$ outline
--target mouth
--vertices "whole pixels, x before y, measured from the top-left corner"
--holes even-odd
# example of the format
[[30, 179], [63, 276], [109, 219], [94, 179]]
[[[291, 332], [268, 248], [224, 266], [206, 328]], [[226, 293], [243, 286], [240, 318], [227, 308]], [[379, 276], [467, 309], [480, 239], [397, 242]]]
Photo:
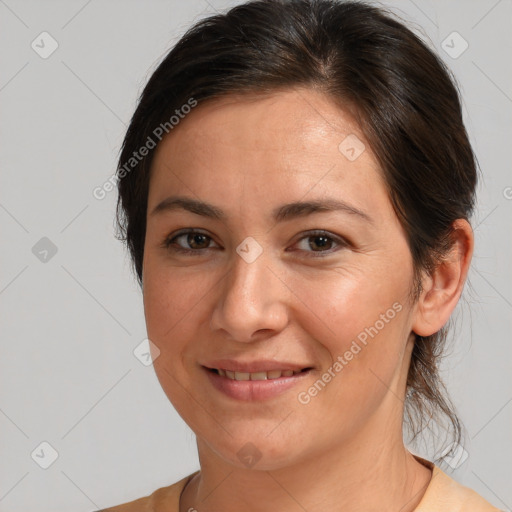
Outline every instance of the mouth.
[[202, 366], [213, 388], [220, 392], [223, 396], [237, 401], [252, 402], [256, 402], [273, 399], [296, 387], [300, 382], [302, 388], [310, 375], [314, 370], [314, 367], [275, 369], [262, 370], [261, 367], [256, 371], [251, 372], [234, 370], [235, 369], [210, 367]]
[[218, 375], [232, 380], [241, 381], [255, 381], [274, 380], [283, 377], [292, 377], [292, 376], [307, 372], [313, 368], [310, 367], [305, 368], [298, 370], [292, 370], [288, 369], [284, 370], [273, 370], [253, 372], [243, 372], [218, 368], [212, 368], [204, 367], [209, 371]]

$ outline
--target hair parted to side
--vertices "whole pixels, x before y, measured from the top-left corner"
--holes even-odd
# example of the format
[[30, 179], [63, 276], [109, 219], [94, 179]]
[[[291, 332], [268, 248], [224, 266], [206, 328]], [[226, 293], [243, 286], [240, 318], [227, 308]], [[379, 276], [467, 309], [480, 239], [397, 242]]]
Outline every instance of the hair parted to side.
[[[452, 223], [459, 218], [469, 220], [474, 206], [477, 177], [476, 161], [463, 123], [459, 94], [454, 80], [442, 61], [415, 35], [390, 13], [364, 2], [327, 0], [255, 0], [236, 6], [224, 14], [215, 15], [202, 20], [189, 29], [159, 65], [144, 88], [126, 134], [119, 158], [117, 220], [119, 238], [127, 243], [138, 280], [142, 284], [142, 276], [148, 190], [153, 150], [128, 172], [120, 172], [121, 168], [161, 125], [192, 98], [199, 103], [232, 94], [269, 93], [300, 86], [316, 88], [355, 116], [381, 166], [392, 205], [407, 235], [415, 270], [414, 299], [420, 291], [419, 275], [432, 270], [451, 246]], [[407, 382], [407, 396], [404, 420], [414, 439], [434, 417], [439, 425], [444, 420], [451, 429], [453, 442], [460, 443], [462, 428], [439, 375], [439, 359], [445, 346], [446, 332], [444, 328], [430, 337], [416, 336]]]

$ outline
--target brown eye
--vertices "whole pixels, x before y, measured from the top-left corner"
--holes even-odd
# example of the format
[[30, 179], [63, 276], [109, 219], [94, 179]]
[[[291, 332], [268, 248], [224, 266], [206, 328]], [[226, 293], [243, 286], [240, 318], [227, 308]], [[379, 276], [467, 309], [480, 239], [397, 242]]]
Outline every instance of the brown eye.
[[210, 243], [214, 240], [204, 233], [192, 230], [186, 230], [174, 235], [169, 236], [163, 243], [163, 247], [172, 251], [184, 253], [195, 253], [200, 254], [204, 251], [211, 248]]
[[186, 243], [193, 249], [200, 249], [207, 248], [209, 243], [206, 235], [199, 233], [191, 233], [186, 235]]
[[328, 237], [324, 235], [319, 235], [317, 236], [312, 236], [307, 238], [311, 241], [309, 243], [309, 247], [315, 251], [318, 249], [319, 250], [329, 249], [332, 245], [333, 244], [333, 240]]
[[335, 252], [341, 248], [346, 247], [349, 245], [345, 240], [339, 237], [323, 231], [312, 232], [301, 238], [296, 244], [299, 248], [299, 250], [310, 254], [308, 255], [313, 257], [318, 256], [326, 256]]

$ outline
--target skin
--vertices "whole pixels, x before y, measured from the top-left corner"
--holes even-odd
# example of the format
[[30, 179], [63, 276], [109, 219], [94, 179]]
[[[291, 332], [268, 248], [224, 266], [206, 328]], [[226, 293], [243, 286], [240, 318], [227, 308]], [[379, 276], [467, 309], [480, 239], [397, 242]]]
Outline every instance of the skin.
[[[196, 434], [201, 471], [182, 492], [179, 511], [266, 511], [270, 502], [274, 510], [315, 512], [328, 509], [349, 511], [414, 510], [431, 478], [431, 471], [417, 461], [402, 443], [402, 420], [405, 383], [415, 334], [430, 335], [445, 325], [460, 296], [474, 245], [470, 226], [464, 219], [454, 222], [454, 248], [431, 275], [423, 275], [423, 290], [417, 302], [412, 303], [413, 263], [404, 232], [389, 201], [377, 161], [353, 117], [318, 91], [305, 88], [276, 92], [270, 95], [232, 96], [198, 105], [157, 147], [150, 182], [143, 273], [143, 293], [148, 335], [160, 352], [153, 364], [160, 384], [177, 411]], [[267, 359], [305, 363], [315, 369], [297, 386], [267, 401], [238, 401], [219, 392], [211, 384], [199, 363], [218, 358], [246, 360]], [[307, 405], [299, 402], [297, 395], [314, 384], [361, 333], [397, 302], [402, 308]], [[364, 212], [372, 221], [345, 211], [318, 212], [276, 223], [269, 215], [273, 209], [291, 201], [337, 198]], [[164, 198], [178, 195], [211, 203], [225, 212], [226, 220], [212, 219], [181, 209], [151, 213]], [[348, 134], [355, 134], [367, 147], [355, 161], [348, 160], [337, 148]], [[250, 264], [235, 252], [238, 245], [251, 235], [264, 251]], [[251, 468], [238, 458], [237, 452], [250, 441], [261, 457]], [[163, 241], [183, 228], [196, 228], [207, 236], [201, 240], [183, 236], [166, 248]], [[323, 246], [310, 230], [324, 230], [331, 241]], [[176, 246], [196, 250], [196, 254], [181, 254], [171, 248]]]

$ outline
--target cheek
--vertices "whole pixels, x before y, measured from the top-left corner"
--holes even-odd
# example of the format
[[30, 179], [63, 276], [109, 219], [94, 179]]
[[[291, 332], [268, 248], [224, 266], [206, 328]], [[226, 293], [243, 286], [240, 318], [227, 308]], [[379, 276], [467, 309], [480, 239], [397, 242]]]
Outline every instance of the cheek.
[[[379, 402], [392, 384], [395, 374], [400, 370], [407, 337], [410, 313], [406, 301], [409, 283], [406, 269], [400, 272], [390, 266], [386, 271], [366, 269], [326, 273], [324, 277], [312, 279], [294, 279], [292, 286], [303, 303], [300, 310], [296, 312], [296, 319], [309, 336], [319, 342], [323, 352], [323, 375], [329, 382], [324, 389], [330, 390], [319, 393], [328, 401], [343, 404], [347, 411], [359, 411], [364, 414], [363, 402], [370, 409]], [[387, 277], [395, 275], [395, 280]]]
[[148, 337], [158, 348], [160, 352], [153, 365], [162, 389], [179, 414], [183, 417], [194, 431], [200, 431], [201, 423], [201, 409], [197, 411], [197, 401], [189, 398], [195, 394], [189, 372], [190, 360], [194, 357], [186, 357], [195, 345], [189, 341], [197, 339], [197, 333], [200, 325], [204, 324], [204, 319], [199, 318], [200, 310], [205, 307], [203, 301], [211, 286], [197, 274], [195, 276], [180, 269], [172, 269], [148, 258], [144, 276], [144, 310]]
[[148, 336], [159, 348], [161, 352], [162, 360], [172, 360], [185, 349], [186, 341], [193, 338], [193, 333], [197, 330], [199, 323], [197, 316], [203, 307], [214, 281], [204, 274], [187, 272], [182, 269], [174, 269], [148, 261], [145, 268], [144, 283], [144, 310]]
[[369, 266], [365, 268], [347, 265], [343, 268], [333, 269], [309, 275], [288, 275], [286, 281], [299, 299], [301, 313], [297, 313], [296, 322], [307, 322], [301, 326], [328, 348], [333, 356], [340, 354], [348, 349], [352, 340], [359, 339], [363, 344], [366, 338], [389, 335], [393, 338], [401, 338], [397, 334], [404, 317], [405, 303], [409, 285], [406, 270], [398, 272], [388, 268], [384, 270], [380, 268], [373, 269]]

